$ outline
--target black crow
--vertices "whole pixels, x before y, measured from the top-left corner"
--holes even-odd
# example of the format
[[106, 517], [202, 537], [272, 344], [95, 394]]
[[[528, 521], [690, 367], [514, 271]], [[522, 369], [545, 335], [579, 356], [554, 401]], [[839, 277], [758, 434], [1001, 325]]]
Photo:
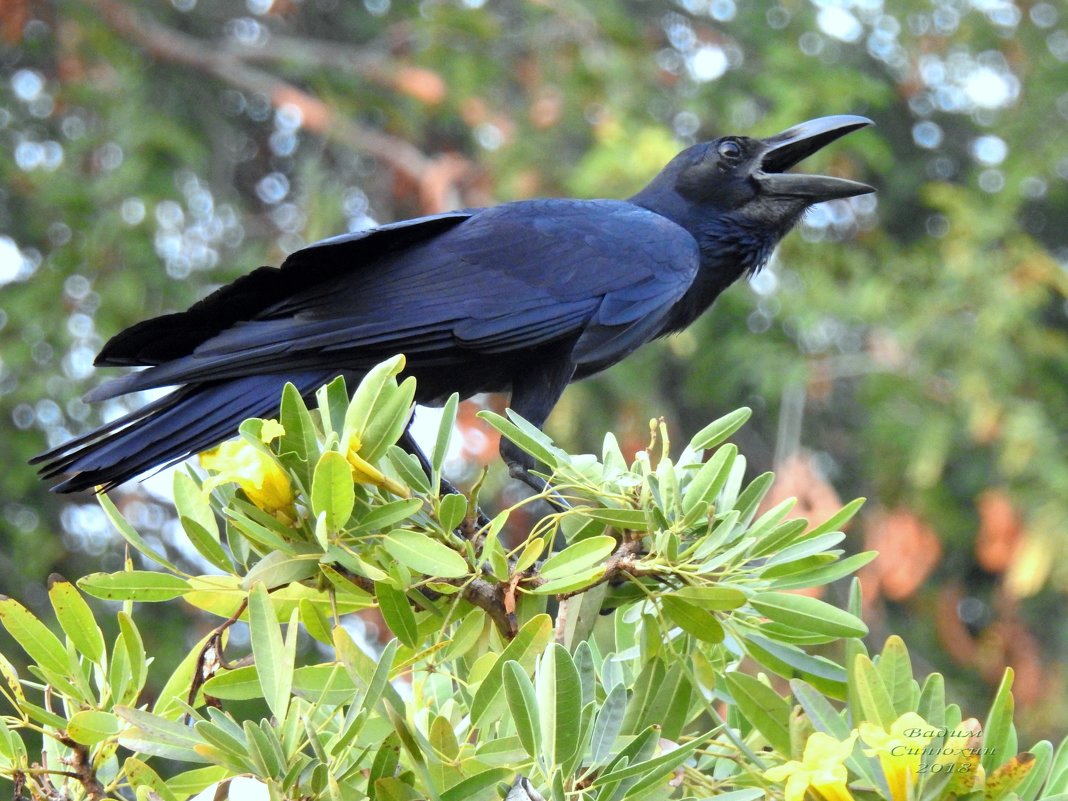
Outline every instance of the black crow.
[[[305, 397], [339, 374], [351, 388], [375, 364], [399, 352], [407, 356], [406, 373], [418, 378], [417, 403], [434, 405], [456, 391], [463, 397], [486, 391], [509, 391], [511, 408], [540, 428], [569, 382], [603, 371], [650, 340], [684, 329], [734, 281], [761, 268], [777, 243], [813, 203], [872, 192], [872, 187], [846, 179], [785, 172], [807, 156], [871, 120], [856, 116], [832, 116], [806, 122], [764, 140], [732, 135], [692, 146], [679, 153], [645, 188], [628, 200], [536, 199], [437, 214], [327, 239], [291, 254], [280, 268], [262, 267], [211, 294], [186, 311], [141, 322], [110, 339], [96, 359], [96, 365], [147, 367], [101, 385], [86, 396], [93, 402], [144, 389], [173, 386], [175, 391], [113, 422], [37, 457], [44, 478], [69, 475], [54, 491], [72, 492], [94, 487], [111, 488], [154, 467], [174, 463], [230, 437], [244, 418], [275, 415], [284, 383], [292, 382]], [[531, 457], [504, 441], [500, 452], [514, 476], [540, 487]]]

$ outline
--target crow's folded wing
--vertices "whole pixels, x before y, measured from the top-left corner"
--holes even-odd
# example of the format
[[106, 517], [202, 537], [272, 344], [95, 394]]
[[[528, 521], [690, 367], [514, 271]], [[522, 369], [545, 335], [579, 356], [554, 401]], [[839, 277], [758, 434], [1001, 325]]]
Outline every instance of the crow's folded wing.
[[254, 318], [264, 310], [306, 287], [326, 280], [340, 273], [349, 275], [373, 264], [384, 253], [405, 248], [437, 235], [469, 218], [478, 210], [460, 210], [389, 224], [320, 241], [292, 254], [281, 267], [261, 267], [222, 287], [185, 311], [156, 317], [129, 327], [109, 340], [94, 360], [98, 366], [153, 366], [188, 355], [198, 346], [231, 326]]
[[[661, 216], [622, 201], [539, 200], [518, 202], [478, 211], [434, 235], [391, 248], [387, 237], [378, 251], [353, 253], [358, 243], [341, 238], [314, 245], [291, 256], [281, 273], [301, 263], [308, 280], [260, 308], [253, 318], [235, 320], [198, 344], [192, 352], [104, 385], [94, 396], [101, 398], [150, 387], [331, 366], [353, 370], [366, 369], [392, 353], [406, 353], [410, 366], [464, 364], [483, 354], [515, 353], [559, 340], [575, 342], [572, 358], [576, 364], [607, 363], [622, 357], [655, 335], [668, 312], [692, 284], [698, 265], [697, 244], [685, 230]], [[218, 292], [214, 305], [221, 307], [229, 294], [237, 304], [238, 282]], [[323, 270], [323, 262], [351, 268]]]

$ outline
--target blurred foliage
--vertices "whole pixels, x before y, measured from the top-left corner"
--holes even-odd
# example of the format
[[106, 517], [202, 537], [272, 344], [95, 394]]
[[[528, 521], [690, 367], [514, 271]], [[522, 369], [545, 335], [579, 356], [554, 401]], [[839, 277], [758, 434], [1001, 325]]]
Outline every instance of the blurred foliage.
[[[599, 448], [598, 430], [618, 429], [627, 456], [648, 443], [648, 415], [663, 412], [682, 433], [743, 402], [756, 411], [740, 442], [756, 470], [778, 465], [781, 482], [819, 517], [838, 494], [875, 498], [850, 534], [852, 551], [878, 546], [884, 555], [864, 571], [868, 620], [877, 636], [908, 629], [914, 657], [949, 674], [950, 694], [973, 703], [992, 693], [1006, 664], [1014, 665], [1019, 721], [1034, 736], [1055, 732], [1068, 716], [1068, 628], [1056, 626], [1068, 592], [1068, 396], [1068, 145], [1068, 13], [1058, 3], [999, 0], [832, 0], [755, 3], [715, 0], [570, 2], [262, 0], [123, 4], [117, 0], [6, 0], [0, 8], [0, 401], [8, 468], [0, 477], [0, 568], [5, 592], [45, 609], [42, 578], [54, 569], [72, 576], [121, 567], [124, 546], [90, 498], [53, 498], [23, 463], [35, 452], [120, 411], [120, 401], [90, 410], [77, 397], [96, 381], [90, 358], [108, 336], [146, 316], [182, 308], [214, 287], [319, 237], [414, 214], [541, 194], [624, 196], [640, 187], [676, 147], [723, 132], [765, 135], [807, 118], [834, 113], [865, 113], [878, 123], [804, 165], [873, 182], [880, 194], [815, 208], [751, 286], [734, 287], [693, 330], [641, 352], [603, 377], [570, 389], [549, 425], [570, 450]], [[193, 565], [201, 558], [172, 534], [177, 524], [158, 496], [132, 486], [115, 495], [126, 516], [170, 559]], [[143, 628], [147, 649], [169, 663], [191, 645], [168, 635], [190, 612], [167, 607], [170, 618]], [[468, 423], [469, 452], [485, 459], [495, 432]], [[496, 473], [485, 491], [516, 492]], [[477, 465], [451, 465], [458, 478], [477, 476]]]

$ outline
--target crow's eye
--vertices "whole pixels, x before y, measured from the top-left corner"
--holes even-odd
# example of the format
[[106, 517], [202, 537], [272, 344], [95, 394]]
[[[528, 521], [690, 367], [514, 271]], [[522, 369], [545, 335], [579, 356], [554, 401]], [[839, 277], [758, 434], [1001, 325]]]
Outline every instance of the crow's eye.
[[741, 146], [737, 142], [730, 140], [725, 140], [718, 145], [717, 152], [720, 158], [729, 162], [734, 162], [739, 160], [743, 154]]

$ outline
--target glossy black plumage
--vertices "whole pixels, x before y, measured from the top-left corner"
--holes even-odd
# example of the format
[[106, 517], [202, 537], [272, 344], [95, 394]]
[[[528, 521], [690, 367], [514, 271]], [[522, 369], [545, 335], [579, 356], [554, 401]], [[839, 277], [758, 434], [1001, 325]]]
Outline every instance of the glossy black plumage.
[[[730, 137], [686, 149], [631, 201], [542, 199], [435, 215], [325, 240], [292, 254], [280, 269], [263, 267], [221, 289], [187, 311], [142, 322], [114, 337], [99, 354], [96, 364], [147, 367], [101, 385], [86, 397], [94, 401], [148, 388], [178, 386], [176, 392], [125, 418], [40, 456], [43, 477], [73, 474], [54, 489], [64, 492], [121, 483], [148, 469], [180, 460], [231, 435], [242, 418], [275, 414], [284, 381], [292, 380], [305, 395], [340, 373], [353, 385], [373, 365], [399, 352], [407, 356], [407, 370], [418, 379], [417, 402], [434, 404], [453, 392], [512, 391], [511, 407], [540, 426], [568, 382], [605, 369], [653, 338], [685, 327], [740, 275], [758, 269], [778, 240], [813, 201], [870, 192], [869, 187], [840, 179], [780, 173], [806, 154], [869, 121], [854, 117], [817, 119], [765, 141]], [[520, 478], [533, 464], [507, 445], [501, 452]]]

